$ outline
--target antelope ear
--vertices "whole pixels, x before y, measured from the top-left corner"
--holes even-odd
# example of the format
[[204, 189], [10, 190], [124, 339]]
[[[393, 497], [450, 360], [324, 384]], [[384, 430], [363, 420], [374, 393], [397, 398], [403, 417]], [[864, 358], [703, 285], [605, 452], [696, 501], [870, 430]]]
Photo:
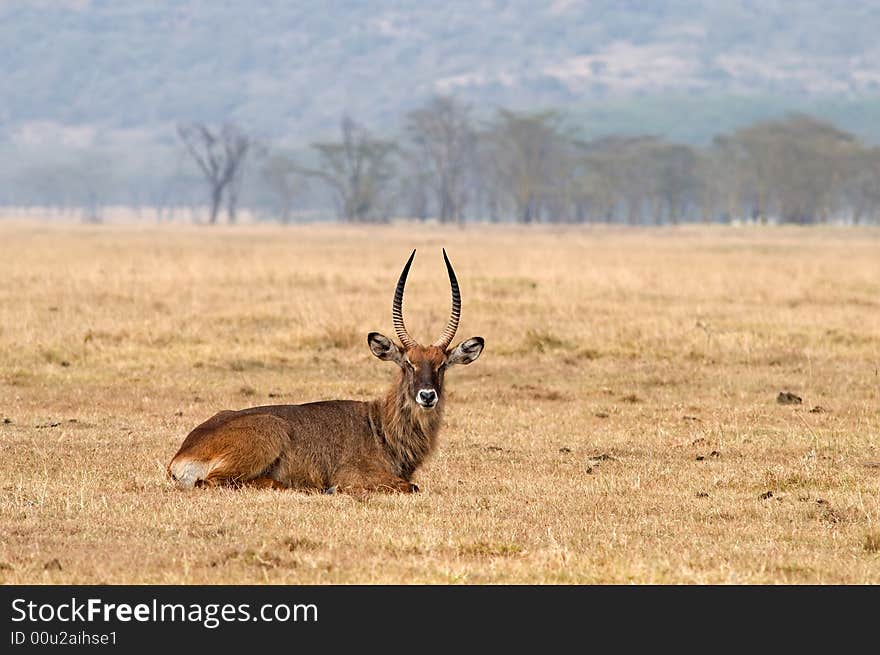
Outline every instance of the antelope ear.
[[474, 337], [462, 342], [453, 350], [447, 355], [446, 362], [447, 366], [461, 364], [465, 365], [470, 363], [477, 359], [483, 350], [485, 340], [481, 337]]
[[402, 360], [402, 353], [399, 347], [392, 341], [383, 335], [377, 332], [370, 332], [367, 339], [370, 349], [374, 356], [382, 360], [391, 361], [400, 364]]

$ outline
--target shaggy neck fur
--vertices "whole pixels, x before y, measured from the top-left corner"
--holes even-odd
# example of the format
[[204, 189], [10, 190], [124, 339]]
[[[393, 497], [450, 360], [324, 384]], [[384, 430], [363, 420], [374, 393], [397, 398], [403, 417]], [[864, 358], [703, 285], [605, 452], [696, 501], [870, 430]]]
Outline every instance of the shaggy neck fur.
[[431, 453], [436, 446], [442, 416], [443, 398], [441, 394], [438, 404], [432, 410], [425, 410], [409, 398], [402, 372], [396, 385], [392, 387], [383, 399], [375, 401], [385, 448], [394, 465], [396, 474], [407, 480]]

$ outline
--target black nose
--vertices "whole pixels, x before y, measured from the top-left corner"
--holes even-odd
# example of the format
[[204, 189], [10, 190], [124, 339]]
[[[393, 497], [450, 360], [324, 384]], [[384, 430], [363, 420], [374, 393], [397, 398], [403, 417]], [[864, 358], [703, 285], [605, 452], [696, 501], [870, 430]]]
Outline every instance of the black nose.
[[423, 389], [418, 392], [418, 401], [424, 405], [431, 406], [435, 404], [437, 400], [437, 394], [435, 390], [431, 389]]

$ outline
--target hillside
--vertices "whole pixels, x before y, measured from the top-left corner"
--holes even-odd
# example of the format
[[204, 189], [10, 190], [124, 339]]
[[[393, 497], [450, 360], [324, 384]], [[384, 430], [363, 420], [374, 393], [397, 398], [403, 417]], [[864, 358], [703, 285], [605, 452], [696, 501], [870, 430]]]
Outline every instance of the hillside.
[[[863, 0], [833, 5], [804, 0], [794, 2], [737, 0], [721, 3], [674, 0], [653, 3], [559, 0], [542, 4], [524, 1], [423, 3], [412, 0], [381, 2], [250, 2], [57, 0], [46, 2], [12, 0], [0, 4], [0, 34], [4, 64], [0, 71], [0, 128], [8, 136], [37, 131], [48, 123], [122, 130], [146, 130], [174, 138], [167, 128], [179, 120], [236, 120], [271, 136], [301, 142], [332, 129], [344, 110], [382, 129], [393, 128], [402, 114], [434, 93], [455, 93], [482, 109], [495, 106], [583, 108], [617, 106], [635, 122], [649, 121], [638, 108], [659, 98], [684, 98], [699, 111], [717, 114], [730, 97], [753, 96], [752, 114], [835, 101], [841, 114], [850, 113], [848, 128], [862, 133], [871, 121], [848, 107], [880, 95], [880, 4]], [[652, 129], [672, 129], [681, 112], [673, 111]], [[716, 117], [722, 122], [736, 121], [735, 104]]]

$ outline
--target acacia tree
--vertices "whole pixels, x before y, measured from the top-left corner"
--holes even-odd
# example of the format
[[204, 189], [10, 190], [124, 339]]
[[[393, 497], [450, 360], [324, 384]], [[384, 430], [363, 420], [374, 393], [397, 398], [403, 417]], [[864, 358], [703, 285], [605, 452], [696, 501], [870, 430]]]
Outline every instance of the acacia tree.
[[210, 203], [209, 223], [215, 224], [225, 191], [227, 195], [227, 210], [230, 223], [234, 223], [236, 219], [238, 188], [247, 155], [252, 145], [252, 140], [237, 127], [231, 124], [225, 124], [218, 130], [212, 130], [201, 122], [178, 126], [178, 133], [187, 150], [202, 172], [209, 187]]
[[406, 129], [414, 148], [413, 158], [418, 161], [418, 168], [426, 173], [423, 178], [431, 184], [440, 222], [461, 221], [468, 198], [466, 179], [472, 168], [474, 156], [474, 132], [470, 119], [470, 108], [449, 96], [436, 96], [423, 107], [407, 114]]
[[737, 164], [745, 170], [741, 176], [746, 180], [745, 188], [753, 200], [753, 216], [763, 218], [773, 209], [783, 222], [809, 223], [825, 220], [836, 210], [843, 191], [842, 176], [846, 168], [845, 164], [857, 150], [857, 143], [853, 135], [839, 130], [829, 123], [808, 116], [795, 114], [782, 120], [761, 122], [741, 129], [725, 139], [729, 150], [738, 151]]
[[658, 141], [654, 136], [634, 137], [619, 135], [610, 135], [577, 145], [580, 151], [579, 164], [574, 170], [576, 177], [575, 210], [579, 221], [598, 219], [607, 222], [615, 220], [616, 214], [625, 207], [628, 224], [636, 224], [641, 221], [645, 206], [656, 194], [656, 169], [653, 153]]
[[[685, 145], [665, 143], [657, 143], [653, 149], [652, 156], [655, 168], [656, 185], [659, 204], [665, 205], [669, 222], [676, 225], [683, 216], [687, 200], [696, 196], [699, 184], [697, 174], [697, 155], [693, 149]], [[659, 214], [655, 220], [660, 221]]]
[[697, 189], [695, 200], [697, 204], [700, 220], [704, 223], [709, 223], [717, 219], [719, 215], [719, 210], [723, 205], [724, 191], [723, 187], [726, 171], [725, 163], [719, 159], [718, 152], [712, 147], [703, 150], [695, 151], [697, 159], [695, 176], [696, 180], [695, 185]]
[[406, 167], [409, 172], [399, 180], [398, 193], [399, 205], [406, 216], [424, 221], [429, 217], [430, 195], [429, 191], [431, 184], [430, 173], [422, 161], [412, 153], [404, 154]]
[[543, 206], [552, 193], [558, 192], [564, 184], [565, 167], [563, 163], [568, 150], [568, 143], [559, 128], [557, 114], [550, 112], [524, 114], [500, 110], [496, 120], [484, 136], [487, 148], [488, 160], [495, 169], [493, 176], [515, 209], [518, 221], [529, 224], [540, 219]]
[[880, 147], [867, 148], [861, 147], [847, 160], [845, 173], [846, 178], [843, 184], [843, 197], [850, 207], [853, 223], [858, 224], [865, 220], [876, 222], [880, 217]]
[[311, 144], [319, 156], [319, 167], [315, 169], [298, 167], [302, 173], [320, 179], [332, 190], [340, 218], [348, 222], [364, 222], [381, 220], [388, 205], [387, 190], [395, 174], [393, 156], [398, 149], [393, 142], [374, 138], [367, 129], [357, 123], [348, 116], [344, 116], [341, 122], [342, 141], [338, 142], [324, 142]]

